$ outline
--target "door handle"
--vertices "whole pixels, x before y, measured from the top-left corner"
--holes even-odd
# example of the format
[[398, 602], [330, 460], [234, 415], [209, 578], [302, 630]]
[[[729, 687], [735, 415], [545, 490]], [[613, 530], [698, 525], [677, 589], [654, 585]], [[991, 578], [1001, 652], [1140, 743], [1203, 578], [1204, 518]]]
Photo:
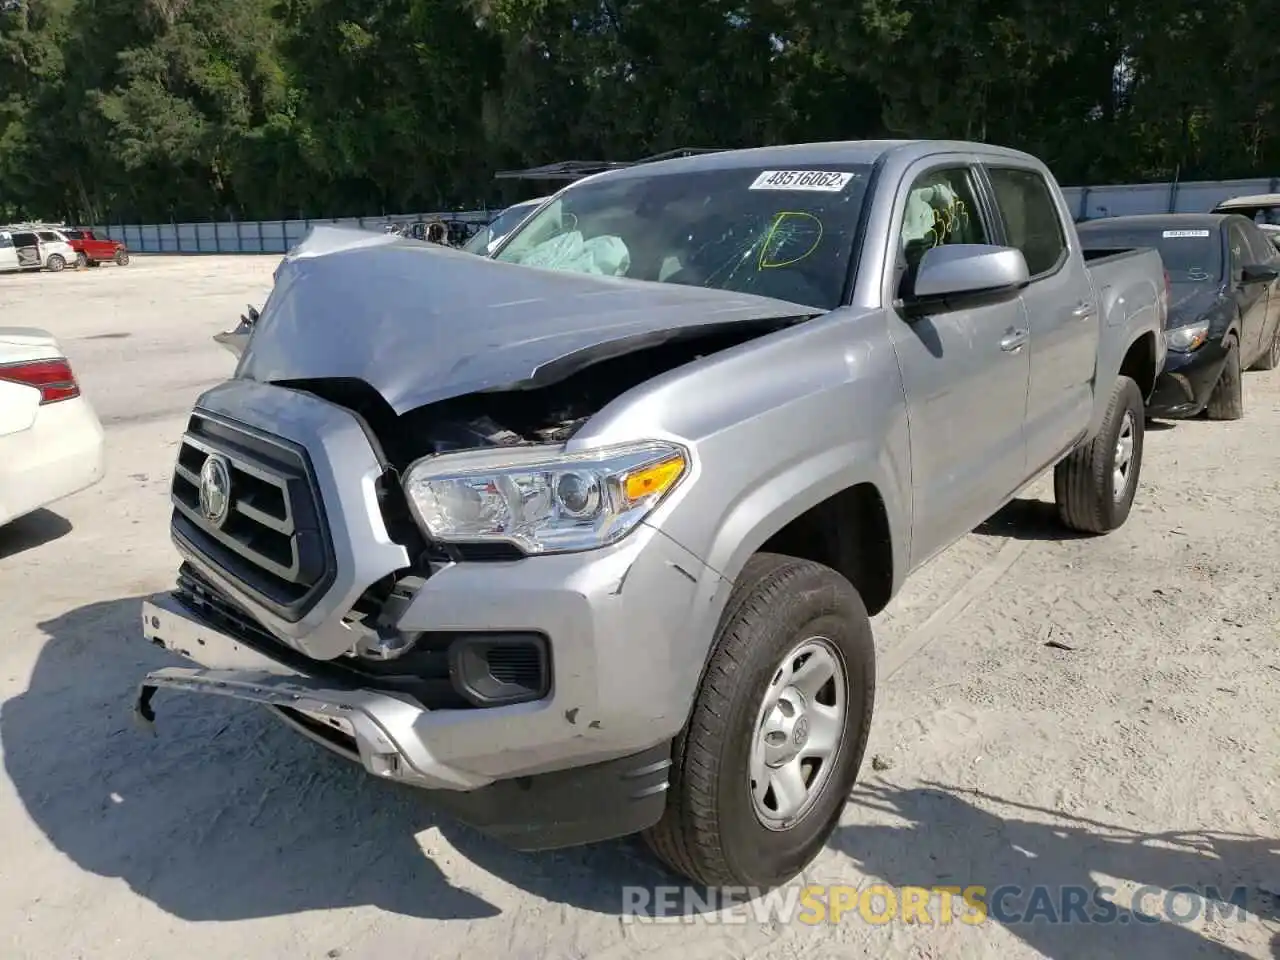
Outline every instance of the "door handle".
[[1016, 329], [1010, 328], [1005, 334], [1000, 342], [1001, 351], [1012, 353], [1018, 352], [1027, 341], [1029, 337], [1029, 331], [1025, 329]]
[[1094, 314], [1094, 310], [1093, 305], [1087, 302], [1082, 301], [1070, 312], [1073, 319], [1086, 319]]

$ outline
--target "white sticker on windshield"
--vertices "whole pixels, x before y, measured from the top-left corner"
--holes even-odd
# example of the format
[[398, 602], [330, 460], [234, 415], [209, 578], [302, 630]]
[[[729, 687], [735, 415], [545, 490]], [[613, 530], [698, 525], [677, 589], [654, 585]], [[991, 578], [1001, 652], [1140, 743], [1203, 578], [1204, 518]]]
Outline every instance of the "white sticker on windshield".
[[833, 192], [841, 192], [854, 177], [854, 173], [844, 172], [809, 170], [767, 170], [760, 173], [748, 189], [755, 190], [783, 190]]
[[1206, 238], [1210, 236], [1210, 231], [1206, 229], [1198, 229], [1196, 230], [1165, 230], [1162, 234], [1162, 238], [1188, 238], [1193, 237], [1202, 238]]

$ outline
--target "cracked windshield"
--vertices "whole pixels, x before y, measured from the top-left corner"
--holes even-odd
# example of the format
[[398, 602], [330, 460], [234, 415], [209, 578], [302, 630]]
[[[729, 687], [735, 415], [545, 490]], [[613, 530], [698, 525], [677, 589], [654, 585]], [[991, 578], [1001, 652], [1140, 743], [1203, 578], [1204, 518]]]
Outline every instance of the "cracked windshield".
[[770, 297], [829, 310], [840, 304], [865, 193], [869, 166], [847, 165], [828, 170], [763, 170], [751, 167], [615, 179], [575, 186], [521, 227], [496, 255], [496, 260], [575, 272], [715, 288]]

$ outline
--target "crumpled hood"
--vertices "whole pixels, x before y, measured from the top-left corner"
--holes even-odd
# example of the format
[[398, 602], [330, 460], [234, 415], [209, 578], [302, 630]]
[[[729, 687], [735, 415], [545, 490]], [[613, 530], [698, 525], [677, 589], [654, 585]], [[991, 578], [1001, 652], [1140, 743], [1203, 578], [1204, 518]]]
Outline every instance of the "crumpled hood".
[[523, 267], [412, 240], [342, 228], [319, 226], [279, 264], [273, 289], [235, 374], [259, 382], [320, 378], [359, 378], [374, 387], [398, 414], [435, 401], [483, 390], [538, 386], [555, 381], [597, 361], [714, 327], [748, 321], [812, 317], [823, 310], [757, 296], [672, 284], [644, 282]]
[[1172, 329], [1196, 322], [1202, 319], [1210, 319], [1208, 315], [1217, 310], [1231, 305], [1222, 288], [1217, 282], [1205, 282], [1186, 282], [1172, 283], [1170, 289], [1171, 293], [1166, 328]]

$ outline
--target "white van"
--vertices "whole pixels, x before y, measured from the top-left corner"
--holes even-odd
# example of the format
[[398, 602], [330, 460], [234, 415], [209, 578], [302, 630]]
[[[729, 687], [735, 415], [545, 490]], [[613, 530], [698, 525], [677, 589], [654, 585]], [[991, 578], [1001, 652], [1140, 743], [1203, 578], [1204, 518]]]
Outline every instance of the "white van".
[[50, 229], [33, 230], [0, 230], [0, 272], [20, 270], [33, 270], [46, 269], [52, 272], [59, 272], [71, 264], [76, 263], [76, 254], [66, 237], [56, 230]]
[[8, 231], [0, 230], [0, 272], [17, 271], [20, 267], [19, 262], [12, 234]]

